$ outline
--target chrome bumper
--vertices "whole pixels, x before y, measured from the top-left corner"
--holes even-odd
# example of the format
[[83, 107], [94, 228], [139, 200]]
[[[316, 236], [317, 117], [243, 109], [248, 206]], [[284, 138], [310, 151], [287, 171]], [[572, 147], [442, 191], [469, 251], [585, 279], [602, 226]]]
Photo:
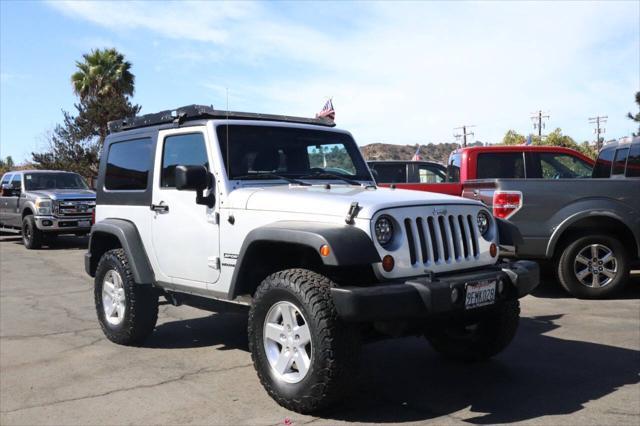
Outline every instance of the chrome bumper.
[[77, 232], [90, 231], [92, 218], [91, 216], [81, 216], [69, 218], [63, 218], [52, 216], [34, 216], [36, 227], [43, 232], [68, 232], [72, 233]]

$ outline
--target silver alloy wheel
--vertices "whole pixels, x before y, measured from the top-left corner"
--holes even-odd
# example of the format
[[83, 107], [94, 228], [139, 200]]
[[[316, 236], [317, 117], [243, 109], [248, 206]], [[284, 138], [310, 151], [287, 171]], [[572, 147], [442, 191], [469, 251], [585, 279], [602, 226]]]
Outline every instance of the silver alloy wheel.
[[610, 284], [615, 278], [618, 272], [618, 262], [612, 250], [607, 246], [600, 244], [592, 244], [583, 248], [577, 255], [574, 261], [574, 274], [581, 284], [593, 288], [601, 288]]
[[106, 321], [113, 325], [118, 325], [123, 321], [126, 308], [126, 297], [122, 279], [119, 273], [115, 270], [112, 269], [107, 271], [103, 279], [102, 292], [102, 303]]
[[303, 380], [310, 368], [312, 357], [312, 344], [309, 326], [300, 309], [290, 302], [282, 301], [274, 304], [270, 309], [266, 316], [263, 329], [263, 340], [266, 356], [274, 374], [279, 378], [288, 383], [297, 383]]

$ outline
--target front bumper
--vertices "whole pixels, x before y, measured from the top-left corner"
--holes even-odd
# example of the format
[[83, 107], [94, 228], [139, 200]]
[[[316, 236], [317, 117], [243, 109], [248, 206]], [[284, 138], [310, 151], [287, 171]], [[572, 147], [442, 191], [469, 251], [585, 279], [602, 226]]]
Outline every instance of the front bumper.
[[[450, 314], [463, 314], [480, 308], [465, 311], [466, 284], [470, 282], [493, 279], [503, 282], [503, 291], [496, 294], [496, 304], [523, 297], [531, 292], [539, 283], [539, 268], [536, 262], [524, 261], [506, 262], [491, 268], [454, 274], [449, 274], [432, 278], [420, 277], [401, 282], [388, 282], [366, 287], [339, 287], [331, 288], [331, 294], [339, 316], [346, 321], [364, 322], [435, 317]], [[459, 295], [456, 301], [452, 302], [452, 293], [456, 289]]]
[[47, 232], [54, 232], [59, 233], [68, 232], [72, 233], [79, 232], [89, 232], [91, 228], [92, 216], [76, 216], [69, 218], [64, 218], [53, 216], [34, 216], [36, 226], [40, 231]]

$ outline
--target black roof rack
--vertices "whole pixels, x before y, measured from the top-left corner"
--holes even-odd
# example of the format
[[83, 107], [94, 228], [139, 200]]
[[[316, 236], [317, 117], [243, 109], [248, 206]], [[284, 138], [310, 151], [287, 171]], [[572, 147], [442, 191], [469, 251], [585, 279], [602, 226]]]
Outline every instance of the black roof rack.
[[214, 118], [221, 119], [238, 119], [268, 121], [275, 121], [318, 125], [330, 127], [334, 127], [335, 123], [330, 120], [322, 118], [308, 118], [278, 115], [232, 111], [216, 110], [211, 106], [195, 105], [188, 105], [172, 110], [167, 110], [156, 113], [149, 114], [112, 121], [108, 122], [109, 133], [114, 133], [127, 130], [163, 124], [172, 123], [181, 124], [186, 121]]

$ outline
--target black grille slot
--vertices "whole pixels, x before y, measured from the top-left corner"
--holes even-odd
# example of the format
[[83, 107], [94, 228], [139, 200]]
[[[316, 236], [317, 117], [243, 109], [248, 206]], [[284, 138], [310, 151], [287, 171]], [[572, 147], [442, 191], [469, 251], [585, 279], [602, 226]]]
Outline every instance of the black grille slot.
[[474, 256], [477, 256], [478, 254], [477, 238], [474, 223], [474, 219], [471, 215], [467, 215], [467, 220], [469, 225], [471, 236], [472, 245], [473, 253]]
[[460, 249], [460, 233], [458, 232], [454, 222], [455, 222], [454, 216], [450, 215], [449, 214], [448, 219], [450, 227], [450, 232], [452, 236], [453, 243], [453, 247], [455, 259], [457, 259], [461, 256]]
[[467, 258], [469, 257], [469, 253], [468, 240], [469, 236], [465, 230], [463, 216], [459, 215], [458, 218], [458, 222], [460, 229], [461, 234], [462, 242], [464, 257]]
[[431, 239], [433, 251], [433, 258], [434, 262], [436, 262], [440, 260], [440, 255], [437, 243], [434, 221], [432, 217], [429, 217], [427, 220], [428, 227], [430, 239]]
[[442, 240], [443, 248], [443, 256], [444, 260], [449, 260], [451, 257], [450, 249], [449, 245], [445, 227], [446, 225], [444, 216], [439, 216], [438, 218], [438, 222], [440, 226], [440, 232]]
[[412, 265], [416, 263], [417, 259], [416, 256], [416, 252], [415, 241], [413, 233], [411, 226], [411, 219], [408, 218], [404, 220], [405, 228], [407, 234], [408, 246], [409, 244], [410, 260]]
[[423, 263], [427, 263], [429, 259], [428, 254], [428, 247], [426, 238], [424, 234], [424, 221], [420, 216], [416, 221], [417, 228], [418, 232], [418, 236], [421, 248], [422, 258]]

